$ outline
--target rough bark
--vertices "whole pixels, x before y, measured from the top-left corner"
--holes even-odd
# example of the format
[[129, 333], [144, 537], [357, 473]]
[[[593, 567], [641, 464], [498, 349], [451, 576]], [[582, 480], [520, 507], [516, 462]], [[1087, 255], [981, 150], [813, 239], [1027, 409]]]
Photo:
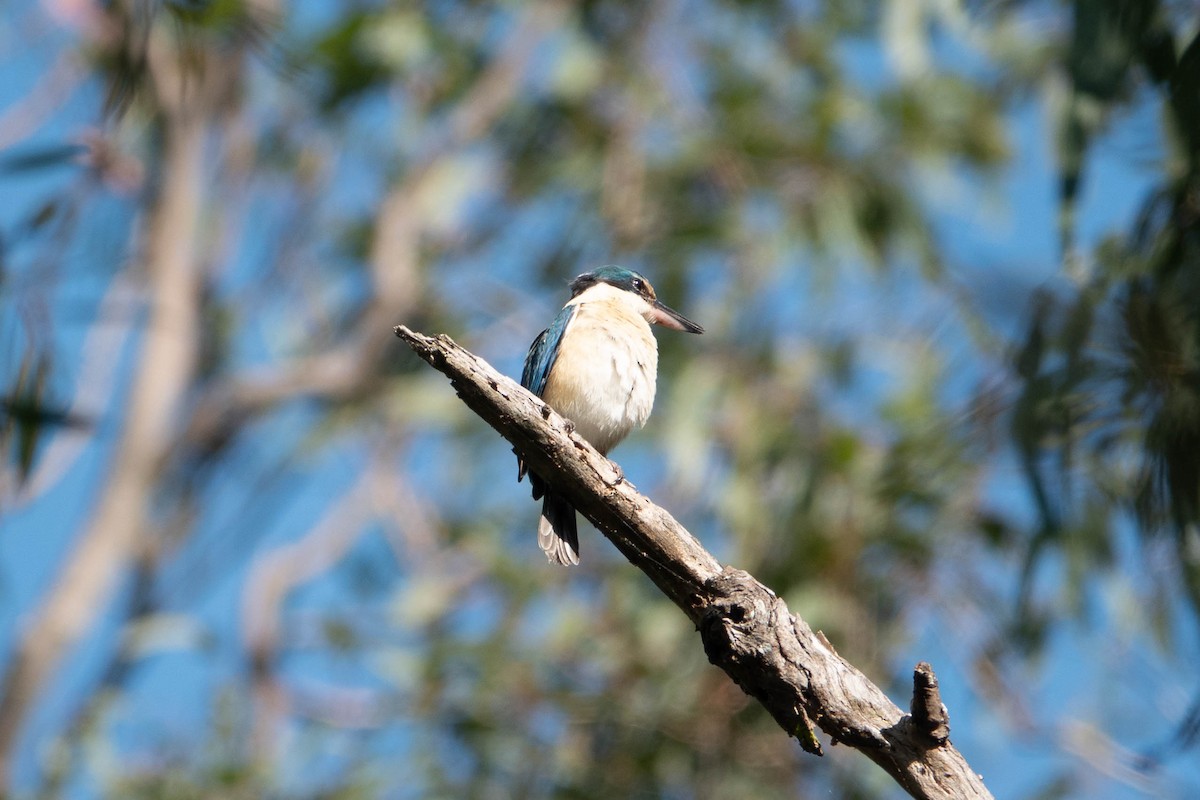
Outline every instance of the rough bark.
[[532, 470], [548, 480], [697, 625], [707, 656], [751, 696], [755, 697], [808, 753], [823, 753], [814, 726], [835, 742], [857, 749], [880, 766], [914, 798], [991, 798], [983, 782], [949, 740], [949, 723], [931, 667], [922, 661], [915, 671], [911, 714], [906, 714], [849, 662], [839, 656], [823, 635], [790, 611], [779, 597], [744, 571], [721, 565], [681, 524], [624, 480], [616, 467], [570, 429], [570, 423], [516, 383], [445, 336], [429, 337], [398, 325], [394, 332], [422, 358], [449, 377], [461, 400], [517, 448]]

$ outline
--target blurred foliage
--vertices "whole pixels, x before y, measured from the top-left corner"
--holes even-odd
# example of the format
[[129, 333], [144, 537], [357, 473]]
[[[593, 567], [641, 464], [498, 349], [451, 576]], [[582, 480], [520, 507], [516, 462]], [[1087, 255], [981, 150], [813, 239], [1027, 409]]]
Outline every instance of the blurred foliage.
[[1177, 38], [1171, 9], [1163, 4], [1108, 1], [1075, 4], [1076, 28], [1066, 64], [1072, 87], [1064, 125], [1062, 175], [1064, 210], [1073, 210], [1092, 138], [1108, 118], [1132, 101], [1135, 86], [1151, 94], [1161, 106], [1168, 143], [1161, 184], [1152, 190], [1127, 230], [1100, 243], [1093, 255], [1073, 253], [1069, 229], [1063, 244], [1068, 258], [1087, 263], [1070, 288], [1036, 297], [1014, 362], [1022, 390], [1014, 411], [1013, 434], [1041, 513], [1040, 529], [1029, 545], [1028, 570], [1043, 556], [1068, 547], [1078, 551], [1087, 571], [1112, 564], [1113, 517], [1123, 512], [1135, 514], [1140, 532], [1149, 539], [1167, 538], [1173, 543], [1175, 580], [1157, 583], [1157, 591], [1169, 594], [1181, 588], [1196, 615], [1200, 610], [1200, 562], [1196, 547], [1200, 517], [1200, 339], [1200, 119], [1200, 36]]
[[[0, 179], [59, 176], [51, 192], [23, 183], [21, 221], [0, 232], [4, 352], [0, 437], [16, 481], [4, 480], [5, 497], [33, 509], [79, 469], [63, 452], [44, 458], [85, 407], [107, 410], [95, 438], [106, 447], [125, 395], [83, 383], [97, 358], [126, 383], [120, 350], [100, 350], [88, 331], [120, 328], [136, 346], [145, 297], [111, 315], [102, 294], [146, 282], [134, 254], [169, 175], [164, 143], [172, 118], [147, 54], [165, 52], [187, 85], [213, 89], [189, 110], [205, 119], [198, 367], [153, 489], [153, 533], [113, 640], [95, 646], [105, 667], [52, 747], [27, 748], [24, 779], [46, 795], [85, 782], [114, 797], [888, 797], [897, 790], [862, 758], [804, 759], [766, 714], [709, 665], [685, 619], [595, 536], [584, 536], [584, 567], [567, 574], [546, 568], [532, 542], [535, 517], [504, 446], [398, 345], [375, 317], [447, 333], [514, 374], [527, 344], [564, 299], [566, 279], [599, 263], [625, 263], [651, 274], [660, 295], [710, 330], [699, 342], [664, 335], [658, 410], [645, 432], [615, 453], [630, 475], [730, 563], [755, 573], [902, 703], [908, 665], [895, 663], [929, 614], [990, 620], [957, 642], [998, 714], [1015, 704], [992, 677], [1015, 659], [1042, 654], [1053, 632], [1087, 614], [1089, 591], [1118, 565], [1121, 529], [1135, 519], [1152, 599], [1144, 625], [1186, 656], [1172, 620], [1200, 618], [1200, 44], [1187, 10], [1163, 2], [851, 3], [364, 3], [291, 8], [247, 0], [125, 1], [44, 24], [83, 65], [92, 140], [32, 144], [0, 155]], [[927, 190], [950, 174], [987, 183], [1003, 175], [1013, 154], [1012, 110], [1033, 97], [1056, 113], [1062, 279], [1027, 293], [992, 330], [963, 296]], [[1167, 151], [1139, 217], [1085, 253], [1073, 232], [1089, 159], [1112, 119], [1142, 103], [1160, 108]], [[174, 674], [194, 699], [186, 729], [161, 722], [161, 681]], [[991, 494], [1002, 461], [1019, 464], [1026, 515]], [[903, 313], [912, 287], [950, 302], [912, 324]], [[1067, 767], [1039, 796], [1070, 797], [1080, 783]], [[996, 366], [988, 339], [1016, 329], [1007, 360]], [[279, 563], [285, 589], [272, 606], [265, 571]], [[255, 612], [269, 616], [275, 637], [251, 642]], [[1194, 713], [1180, 721], [1179, 751], [1194, 744]], [[36, 531], [8, 530], [16, 548], [31, 547]], [[1049, 591], [1038, 580], [1049, 562], [1063, 577]], [[360, 474], [383, 484], [371, 491], [344, 488]]]

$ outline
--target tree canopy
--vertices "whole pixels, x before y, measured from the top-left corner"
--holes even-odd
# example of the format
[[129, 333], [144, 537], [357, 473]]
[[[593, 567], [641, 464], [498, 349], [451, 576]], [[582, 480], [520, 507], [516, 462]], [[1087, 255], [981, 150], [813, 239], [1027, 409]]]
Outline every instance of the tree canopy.
[[1131, 788], [1181, 798], [1198, 792], [1200, 552], [1200, 19], [1193, 5], [1156, 0], [956, 2], [597, 2], [280, 4], [269, 0], [118, 0], [106, 4], [16, 3], [0, 23], [6, 86], [0, 104], [0, 641], [0, 773], [13, 797], [794, 797], [892, 797], [898, 790], [883, 773], [843, 749], [810, 758], [706, 658], [692, 626], [598, 535], [582, 530], [583, 567], [569, 572], [545, 565], [535, 543], [536, 514], [507, 447], [392, 336], [392, 325], [448, 334], [512, 376], [578, 273], [613, 262], [645, 272], [665, 301], [705, 326], [704, 338], [661, 336], [659, 395], [649, 425], [611, 454], [631, 480], [679, 519], [723, 562], [753, 572], [875, 682], [904, 698], [916, 661], [932, 661], [951, 712], [953, 741], [999, 797], [1109, 797]]

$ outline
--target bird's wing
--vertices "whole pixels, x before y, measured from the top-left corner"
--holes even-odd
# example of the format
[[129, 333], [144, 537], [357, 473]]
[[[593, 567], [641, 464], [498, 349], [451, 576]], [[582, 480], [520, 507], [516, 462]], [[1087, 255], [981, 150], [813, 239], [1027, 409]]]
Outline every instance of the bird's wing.
[[[544, 393], [549, 374], [555, 363], [563, 336], [576, 310], [576, 305], [568, 305], [563, 308], [549, 327], [538, 335], [532, 343], [527, 354], [522, 374], [521, 385], [540, 397]], [[542, 482], [531, 474], [531, 482], [535, 499], [541, 498], [543, 491]], [[518, 482], [522, 479], [526, 471], [524, 461], [518, 455]]]
[[543, 395], [549, 375], [558, 355], [563, 336], [578, 306], [568, 305], [563, 308], [549, 327], [540, 334], [532, 343], [527, 354], [522, 375], [521, 384], [539, 397]]

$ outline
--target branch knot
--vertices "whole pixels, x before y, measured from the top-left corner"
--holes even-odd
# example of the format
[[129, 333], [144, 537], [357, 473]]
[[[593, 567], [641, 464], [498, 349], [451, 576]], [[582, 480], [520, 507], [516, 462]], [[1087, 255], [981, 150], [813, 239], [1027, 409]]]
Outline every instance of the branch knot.
[[938, 682], [930, 664], [926, 662], [919, 662], [915, 668], [913, 677], [914, 689], [910, 708], [912, 722], [916, 729], [929, 738], [936, 747], [946, 743], [949, 737], [949, 725], [948, 712], [941, 699]]
[[744, 571], [727, 567], [706, 583], [710, 599], [700, 619], [699, 628], [705, 651], [711, 663], [725, 670], [746, 693], [762, 702], [782, 727], [798, 740], [804, 750], [819, 755], [823, 753], [806, 709], [810, 699], [806, 697], [807, 675], [786, 658], [778, 640], [779, 616], [791, 618], [785, 606], [773, 593]]

